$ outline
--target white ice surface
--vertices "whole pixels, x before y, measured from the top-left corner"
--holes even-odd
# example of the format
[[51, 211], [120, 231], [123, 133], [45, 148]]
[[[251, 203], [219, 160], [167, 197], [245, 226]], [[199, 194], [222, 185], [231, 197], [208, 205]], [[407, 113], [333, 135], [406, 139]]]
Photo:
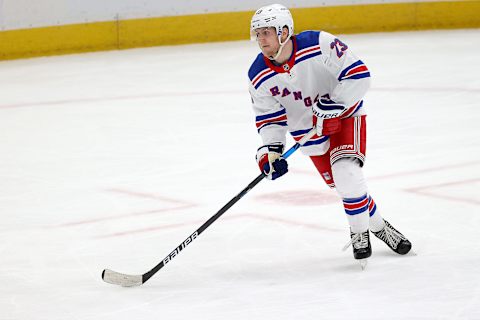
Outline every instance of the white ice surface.
[[480, 59], [480, 30], [460, 30], [353, 35], [342, 37], [369, 66], [374, 83], [364, 102], [368, 111], [368, 159], [364, 170], [381, 214], [411, 239], [416, 255], [397, 256], [375, 238], [371, 240], [374, 252], [363, 273], [349, 251], [340, 250], [349, 239], [346, 219], [338, 196], [327, 188], [309, 160], [298, 152], [290, 158], [290, 174], [275, 182], [263, 181], [186, 249], [144, 285], [136, 288], [121, 288], [102, 282], [100, 275], [104, 268], [137, 275], [149, 270], [258, 175], [254, 155], [259, 142], [247, 90], [247, 68], [258, 50], [253, 42], [238, 42], [153, 48], [1, 62], [0, 71], [0, 319], [111, 319], [480, 319]]

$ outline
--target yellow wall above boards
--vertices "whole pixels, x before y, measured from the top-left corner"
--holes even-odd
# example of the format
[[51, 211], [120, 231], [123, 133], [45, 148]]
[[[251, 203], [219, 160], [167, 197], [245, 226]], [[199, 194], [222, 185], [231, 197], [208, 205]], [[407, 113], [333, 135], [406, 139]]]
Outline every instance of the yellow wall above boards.
[[[253, 11], [243, 11], [149, 18], [109, 21], [4, 31], [0, 31], [0, 60], [4, 60], [40, 56], [153, 46], [237, 40], [245, 40], [249, 38], [249, 24]], [[452, 1], [368, 4], [356, 5], [328, 6], [313, 8], [291, 8], [295, 23], [296, 32], [311, 29], [323, 30], [336, 34], [431, 29], [480, 28], [480, 0], [478, 1]]]

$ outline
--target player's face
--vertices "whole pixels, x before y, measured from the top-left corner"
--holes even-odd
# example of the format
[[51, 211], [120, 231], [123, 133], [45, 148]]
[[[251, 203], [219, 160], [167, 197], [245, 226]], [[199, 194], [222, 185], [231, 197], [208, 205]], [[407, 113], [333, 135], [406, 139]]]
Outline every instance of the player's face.
[[259, 28], [254, 30], [256, 34], [257, 42], [263, 54], [268, 57], [273, 56], [278, 52], [280, 46], [278, 38], [276, 34], [276, 30], [273, 26], [268, 28]]

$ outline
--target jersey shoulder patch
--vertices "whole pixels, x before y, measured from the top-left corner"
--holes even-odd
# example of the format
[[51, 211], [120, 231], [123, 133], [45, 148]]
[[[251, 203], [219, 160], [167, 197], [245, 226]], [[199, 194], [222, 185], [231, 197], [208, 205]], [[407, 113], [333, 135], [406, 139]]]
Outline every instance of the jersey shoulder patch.
[[250, 81], [256, 90], [263, 82], [272, 77], [277, 73], [266, 65], [264, 60], [262, 52], [256, 58], [249, 69], [248, 74]]
[[319, 41], [320, 31], [305, 31], [296, 35], [297, 43], [297, 50], [300, 51], [306, 48], [310, 47], [319, 46]]
[[304, 31], [295, 36], [296, 39], [297, 49], [295, 57], [295, 64], [322, 54], [321, 49], [319, 42], [320, 31]]

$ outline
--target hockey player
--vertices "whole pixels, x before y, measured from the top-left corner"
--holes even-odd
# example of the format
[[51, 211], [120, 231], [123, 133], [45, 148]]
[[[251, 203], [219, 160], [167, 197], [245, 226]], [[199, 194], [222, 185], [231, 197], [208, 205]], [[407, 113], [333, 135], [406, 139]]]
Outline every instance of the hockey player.
[[256, 58], [250, 68], [248, 74], [250, 80], [249, 89], [256, 118], [256, 126], [264, 144], [258, 149], [256, 157], [260, 169], [269, 179], [274, 180], [288, 172], [287, 161], [281, 157], [285, 144], [287, 130], [297, 142], [314, 126], [318, 133], [300, 149], [310, 158], [318, 171], [330, 188], [335, 188], [342, 199], [350, 228], [350, 241], [347, 247], [352, 243], [354, 259], [365, 259], [370, 257], [372, 251], [369, 236], [369, 231], [384, 242], [395, 252], [402, 255], [410, 251], [411, 243], [397, 230], [381, 217], [379, 210], [368, 191], [362, 168], [365, 160], [366, 140], [366, 115], [362, 100], [370, 85], [370, 73], [366, 66], [343, 41], [333, 35], [323, 31], [306, 31], [295, 35], [293, 19], [289, 10], [282, 5], [274, 4], [257, 9], [251, 21], [251, 38], [257, 42], [261, 52]]

